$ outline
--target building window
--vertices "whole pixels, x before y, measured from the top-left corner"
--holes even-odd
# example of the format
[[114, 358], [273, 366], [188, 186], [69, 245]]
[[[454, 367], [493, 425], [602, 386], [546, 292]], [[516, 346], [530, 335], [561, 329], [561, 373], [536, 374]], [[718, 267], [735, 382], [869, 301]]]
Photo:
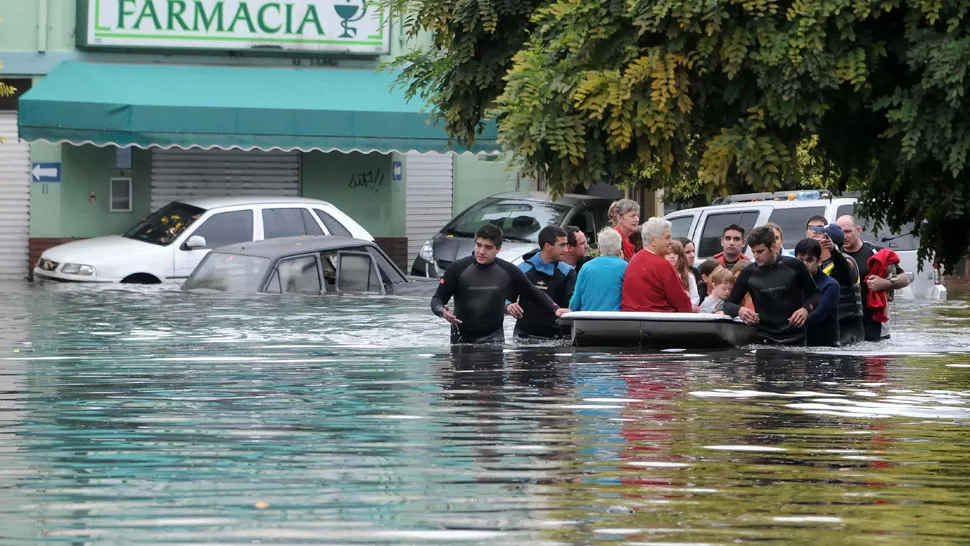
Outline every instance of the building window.
[[132, 182], [131, 178], [110, 178], [110, 212], [132, 212]]

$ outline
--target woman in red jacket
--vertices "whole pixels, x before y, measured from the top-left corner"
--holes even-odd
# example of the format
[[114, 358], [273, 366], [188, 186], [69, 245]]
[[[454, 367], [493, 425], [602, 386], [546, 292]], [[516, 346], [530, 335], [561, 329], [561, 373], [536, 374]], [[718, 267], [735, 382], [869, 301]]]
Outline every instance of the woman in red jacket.
[[612, 203], [609, 209], [608, 214], [611, 222], [615, 230], [621, 235], [622, 239], [623, 257], [629, 262], [639, 249], [637, 245], [639, 237], [639, 221], [640, 209], [639, 204], [632, 200], [628, 199], [622, 199]]

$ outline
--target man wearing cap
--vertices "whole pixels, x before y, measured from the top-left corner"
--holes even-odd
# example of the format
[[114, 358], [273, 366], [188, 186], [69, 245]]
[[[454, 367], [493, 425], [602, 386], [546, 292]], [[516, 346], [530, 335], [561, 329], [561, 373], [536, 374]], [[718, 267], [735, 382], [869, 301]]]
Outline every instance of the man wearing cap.
[[837, 224], [829, 224], [825, 218], [820, 216], [814, 216], [808, 220], [807, 235], [819, 242], [822, 250], [819, 266], [819, 270], [834, 279], [839, 285], [839, 300], [838, 309], [840, 340], [842, 345], [863, 341], [865, 337], [859, 270], [855, 260], [843, 252], [844, 236], [843, 230]]

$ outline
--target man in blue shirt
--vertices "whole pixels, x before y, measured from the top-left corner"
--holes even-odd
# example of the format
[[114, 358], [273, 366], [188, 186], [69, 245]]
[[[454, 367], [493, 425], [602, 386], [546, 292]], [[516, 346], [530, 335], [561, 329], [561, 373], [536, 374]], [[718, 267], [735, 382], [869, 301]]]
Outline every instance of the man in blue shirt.
[[840, 346], [840, 334], [838, 310], [840, 291], [840, 284], [823, 272], [819, 266], [822, 250], [820, 243], [814, 239], [805, 238], [796, 245], [794, 253], [798, 259], [802, 261], [815, 281], [821, 294], [818, 305], [810, 312], [806, 320], [808, 346]]
[[622, 239], [619, 233], [611, 228], [606, 228], [597, 235], [597, 249], [600, 256], [586, 263], [577, 277], [576, 286], [569, 304], [570, 311], [620, 311], [623, 278], [628, 263], [623, 258]]

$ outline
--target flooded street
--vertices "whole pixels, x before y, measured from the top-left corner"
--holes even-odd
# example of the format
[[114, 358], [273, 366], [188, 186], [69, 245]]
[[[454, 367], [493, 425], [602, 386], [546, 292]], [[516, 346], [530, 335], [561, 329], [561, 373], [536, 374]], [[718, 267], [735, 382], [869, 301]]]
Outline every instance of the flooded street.
[[970, 541], [970, 306], [964, 301], [899, 304], [892, 341], [826, 352], [758, 348], [712, 353], [676, 351], [640, 354], [556, 347], [450, 348], [445, 323], [432, 315], [424, 298], [228, 298], [147, 287], [95, 289], [89, 287], [7, 285], [0, 292], [0, 544], [309, 544], [722, 544], [774, 540], [802, 544], [861, 543], [938, 544]]

